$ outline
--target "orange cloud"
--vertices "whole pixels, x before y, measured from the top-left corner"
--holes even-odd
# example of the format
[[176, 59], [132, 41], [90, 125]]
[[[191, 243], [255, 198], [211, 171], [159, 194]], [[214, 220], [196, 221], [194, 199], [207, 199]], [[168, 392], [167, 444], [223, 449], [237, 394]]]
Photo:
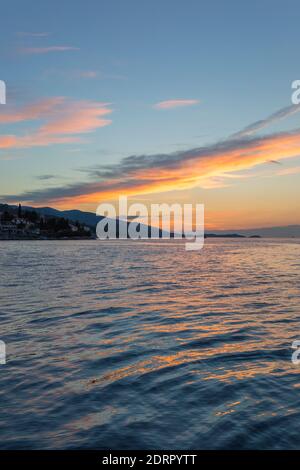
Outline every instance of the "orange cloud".
[[[300, 152], [300, 128], [294, 131], [256, 137], [247, 137], [229, 139], [209, 145], [180, 152], [168, 154], [146, 155], [126, 157], [118, 163], [102, 165], [82, 170], [88, 173], [90, 178], [86, 181], [59, 187], [46, 187], [41, 189], [29, 190], [16, 196], [1, 196], [2, 199], [35, 203], [54, 203], [59, 207], [67, 208], [76, 205], [88, 205], [97, 204], [102, 201], [115, 200], [120, 195], [134, 196], [195, 188], [196, 187], [213, 188], [222, 186], [240, 172], [270, 161], [278, 161], [299, 156]], [[70, 107], [67, 112], [46, 123], [40, 130], [36, 138], [46, 141], [50, 139], [75, 139], [74, 130], [78, 133], [88, 131], [106, 120], [104, 111], [107, 105], [97, 106], [86, 105], [84, 101], [80, 107], [83, 114], [77, 113], [77, 104]], [[15, 145], [14, 136], [5, 136], [2, 141], [3, 148], [8, 148]]]
[[156, 109], [173, 109], [175, 108], [189, 106], [194, 105], [199, 103], [199, 101], [195, 99], [172, 99], [174, 100], [169, 100], [163, 101], [156, 103], [153, 107]]
[[176, 190], [183, 190], [198, 186], [203, 187], [216, 187], [213, 183], [215, 177], [226, 177], [226, 174], [248, 169], [263, 163], [269, 158], [280, 160], [299, 156], [300, 150], [300, 131], [294, 134], [283, 134], [250, 140], [245, 145], [244, 141], [232, 146], [228, 145], [228, 149], [217, 149], [212, 153], [207, 148], [207, 153], [201, 149], [190, 156], [186, 156], [175, 165], [170, 161], [164, 166], [147, 169], [143, 168], [129, 171], [120, 178], [112, 178], [98, 183], [101, 190], [97, 192], [97, 182], [90, 186], [83, 187], [83, 194], [60, 199], [55, 201], [64, 204], [70, 202], [74, 204], [87, 203], [96, 203], [100, 201], [117, 198], [119, 194], [132, 196]]

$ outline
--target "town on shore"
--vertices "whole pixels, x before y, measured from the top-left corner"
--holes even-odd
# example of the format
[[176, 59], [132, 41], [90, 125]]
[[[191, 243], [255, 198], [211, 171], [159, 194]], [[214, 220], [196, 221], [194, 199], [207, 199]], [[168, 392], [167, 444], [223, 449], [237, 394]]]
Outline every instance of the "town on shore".
[[62, 217], [48, 216], [37, 212], [33, 210], [23, 209], [20, 203], [16, 208], [6, 205], [0, 208], [0, 240], [12, 240], [59, 239], [71, 239], [94, 238], [91, 227], [77, 221], [75, 222]]

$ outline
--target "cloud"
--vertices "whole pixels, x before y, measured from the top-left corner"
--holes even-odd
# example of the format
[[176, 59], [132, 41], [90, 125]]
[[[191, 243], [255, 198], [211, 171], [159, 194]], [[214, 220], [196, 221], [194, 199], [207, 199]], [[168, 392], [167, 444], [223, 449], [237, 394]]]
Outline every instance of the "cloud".
[[[217, 188], [224, 187], [224, 182], [237, 177], [239, 172], [251, 169], [267, 162], [278, 163], [289, 158], [298, 157], [300, 153], [300, 128], [293, 131], [277, 133], [263, 136], [246, 136], [241, 132], [239, 138], [228, 139], [209, 145], [175, 153], [147, 155], [135, 155], [124, 158], [119, 163], [100, 165], [79, 170], [88, 176], [88, 180], [72, 184], [26, 191], [17, 195], [2, 195], [0, 198], [9, 202], [23, 201], [35, 204], [46, 203], [53, 203], [58, 206], [69, 207], [79, 204], [97, 204], [102, 201], [117, 198], [119, 194], [130, 196], [137, 196], [175, 190], [181, 190], [195, 187], [210, 188]], [[72, 116], [67, 117], [61, 122], [55, 117], [52, 122], [47, 123], [39, 136], [43, 138], [63, 139], [74, 138], [71, 133], [75, 128], [79, 132], [89, 131], [97, 125], [97, 120], [103, 120], [102, 110], [106, 108], [107, 104], [101, 105], [99, 109], [100, 115], [94, 114], [99, 105], [86, 105], [86, 120], [82, 121], [82, 113], [76, 113], [71, 105], [68, 109]], [[5, 136], [7, 148], [12, 147], [14, 136]], [[297, 173], [298, 169], [288, 169], [289, 174]], [[283, 114], [279, 112], [274, 114], [278, 116]], [[75, 119], [72, 123], [67, 119]], [[74, 111], [78, 119], [74, 118]], [[282, 175], [288, 173], [283, 170]], [[62, 135], [58, 134], [61, 128]], [[78, 108], [78, 103], [73, 107]], [[286, 117], [291, 114], [285, 113]]]
[[293, 115], [300, 111], [300, 105], [290, 105], [290, 106], [283, 108], [267, 117], [266, 119], [260, 120], [253, 123], [237, 133], [232, 135], [231, 138], [237, 138], [247, 137], [252, 135], [273, 124], [277, 122]]
[[48, 180], [55, 178], [56, 178], [56, 176], [51, 174], [43, 174], [45, 175], [40, 175], [36, 176], [36, 179], [43, 181]]
[[70, 103], [51, 120], [41, 127], [40, 132], [42, 134], [51, 135], [70, 134], [78, 134], [91, 132], [96, 129], [111, 124], [111, 120], [104, 118], [113, 111], [107, 107], [111, 104], [105, 103], [85, 101], [80, 101], [78, 102]]
[[83, 78], [92, 78], [90, 79], [96, 78], [98, 74], [96, 73], [98, 72], [90, 70], [88, 71], [83, 71], [79, 72], [79, 76]]
[[25, 121], [35, 120], [39, 118], [46, 117], [58, 105], [64, 102], [65, 98], [61, 97], [55, 97], [53, 98], [45, 99], [29, 105], [25, 106], [20, 109], [8, 108], [10, 107], [1, 108], [0, 119], [0, 124], [8, 124], [20, 122]]
[[46, 37], [50, 35], [50, 33], [46, 32], [23, 32], [21, 31], [16, 33], [17, 36], [26, 37]]
[[299, 174], [300, 172], [300, 167], [298, 166], [299, 167], [288, 168], [280, 170], [277, 174], [279, 176], [283, 176]]
[[4, 124], [41, 119], [45, 122], [39, 126], [36, 130], [24, 135], [4, 135], [0, 136], [0, 149], [19, 148], [27, 148], [39, 146], [46, 146], [54, 144], [64, 144], [68, 143], [79, 142], [80, 139], [77, 135], [89, 133], [101, 127], [109, 125], [112, 121], [106, 117], [113, 111], [109, 107], [109, 103], [85, 101], [70, 101], [63, 97], [56, 97], [26, 106], [19, 110], [17, 109], [11, 110], [0, 115], [0, 124]]
[[194, 148], [187, 151], [167, 154], [143, 155], [126, 157], [118, 164], [104, 165], [82, 169], [92, 180], [61, 186], [26, 191], [15, 196], [0, 196], [4, 200], [16, 202], [20, 200], [32, 203], [54, 203], [58, 206], [73, 206], [77, 204], [90, 203], [97, 204], [108, 199], [116, 198], [120, 194], [132, 196], [198, 187], [208, 188], [224, 186], [219, 178], [228, 176], [232, 179], [232, 174], [236, 172], [249, 169], [266, 162], [266, 159], [272, 159], [281, 160], [298, 156], [300, 152], [300, 128], [292, 132], [279, 133], [267, 136], [242, 139], [227, 140], [203, 147]]
[[60, 45], [58, 46], [38, 47], [24, 47], [19, 50], [21, 54], [26, 55], [34, 55], [45, 54], [53, 52], [57, 52], [74, 51], [79, 50], [79, 48], [70, 46]]
[[195, 99], [174, 99], [172, 100], [168, 100], [159, 102], [153, 105], [153, 108], [158, 109], [172, 109], [180, 107], [184, 107], [194, 105], [199, 103], [199, 101]]
[[125, 80], [128, 78], [124, 75], [116, 74], [112, 73], [108, 73], [101, 70], [82, 70], [78, 69], [70, 70], [64, 70], [60, 69], [53, 67], [55, 68], [49, 68], [44, 71], [44, 76], [48, 77], [50, 76], [61, 77], [65, 79], [71, 79], [72, 81], [75, 79], [88, 79], [109, 80]]

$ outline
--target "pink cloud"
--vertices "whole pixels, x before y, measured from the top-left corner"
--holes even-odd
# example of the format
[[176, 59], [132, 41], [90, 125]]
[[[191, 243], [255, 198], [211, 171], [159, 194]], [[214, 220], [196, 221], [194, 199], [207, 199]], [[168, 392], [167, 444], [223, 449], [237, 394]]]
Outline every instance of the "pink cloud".
[[156, 109], [173, 109], [175, 108], [188, 106], [195, 105], [199, 103], [199, 100], [193, 99], [172, 99], [174, 100], [169, 100], [163, 101], [156, 103], [153, 107]]
[[34, 132], [22, 136], [12, 135], [5, 135], [0, 137], [0, 149], [17, 148], [26, 148], [38, 146], [46, 146], [54, 144], [62, 144], [80, 142], [80, 138], [78, 135], [90, 132], [102, 127], [109, 125], [112, 121], [106, 117], [112, 112], [108, 103], [85, 101], [80, 101], [72, 102], [61, 97], [42, 101], [34, 105], [29, 105], [21, 110], [9, 113], [5, 115], [0, 115], [0, 123], [12, 123], [36, 119], [44, 119], [46, 122], [38, 127]]
[[0, 124], [7, 124], [20, 122], [25, 121], [33, 120], [47, 116], [56, 107], [64, 101], [64, 97], [56, 97], [47, 99], [25, 106], [20, 109], [13, 109], [1, 108], [2, 113], [0, 113]]
[[110, 108], [106, 107], [110, 104], [106, 103], [83, 101], [70, 103], [61, 110], [48, 122], [40, 129], [40, 133], [53, 135], [70, 134], [77, 134], [90, 132], [100, 127], [106, 126], [112, 121], [103, 117], [106, 116], [112, 112]]
[[7, 149], [12, 148], [16, 149], [21, 148], [28, 148], [44, 146], [48, 146], [52, 144], [64, 144], [78, 142], [81, 140], [73, 136], [71, 137], [65, 136], [61, 137], [54, 135], [43, 135], [36, 131], [36, 133], [29, 135], [19, 137], [14, 135], [0, 137], [0, 149]]

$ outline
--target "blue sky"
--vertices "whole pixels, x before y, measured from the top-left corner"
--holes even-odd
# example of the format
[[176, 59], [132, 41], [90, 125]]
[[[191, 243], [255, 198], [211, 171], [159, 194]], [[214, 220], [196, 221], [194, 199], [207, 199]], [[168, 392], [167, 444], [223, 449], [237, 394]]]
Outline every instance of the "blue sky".
[[[0, 149], [0, 194], [23, 199], [25, 191], [85, 182], [92, 178], [91, 173], [87, 176], [85, 169], [101, 165], [116, 164], [131, 155], [170, 154], [213, 144], [291, 104], [291, 82], [300, 77], [297, 55], [300, 7], [297, 1], [199, 1], [193, 0], [115, 1], [17, 1], [12, 0], [1, 5], [0, 53], [1, 57], [0, 78], [6, 82], [8, 93], [6, 108], [1, 107], [0, 113], [10, 113], [46, 99], [64, 97], [67, 103], [104, 103], [111, 113], [105, 117], [112, 122], [81, 134], [79, 141], [62, 144], [8, 147]], [[44, 116], [33, 120], [24, 119], [16, 123], [2, 122], [0, 135], [28, 135], [43, 123]], [[269, 126], [268, 133], [283, 132], [299, 127], [299, 116], [294, 115]], [[194, 104], [166, 109], [155, 108], [155, 104], [170, 100], [195, 100]], [[295, 174], [282, 182], [283, 188], [299, 184], [299, 175]], [[243, 190], [242, 181], [239, 187], [228, 189], [225, 197], [233, 190], [231, 203]], [[217, 207], [218, 191], [208, 194], [201, 192], [201, 197], [208, 198]], [[60, 201], [33, 199], [30, 203], [34, 205], [45, 203], [60, 205]], [[81, 206], [93, 210], [95, 201]], [[292, 166], [299, 167], [297, 157], [293, 156]], [[251, 188], [255, 188], [259, 180], [251, 181]], [[276, 193], [276, 173], [272, 192]], [[185, 191], [195, 190], [195, 185]]]

